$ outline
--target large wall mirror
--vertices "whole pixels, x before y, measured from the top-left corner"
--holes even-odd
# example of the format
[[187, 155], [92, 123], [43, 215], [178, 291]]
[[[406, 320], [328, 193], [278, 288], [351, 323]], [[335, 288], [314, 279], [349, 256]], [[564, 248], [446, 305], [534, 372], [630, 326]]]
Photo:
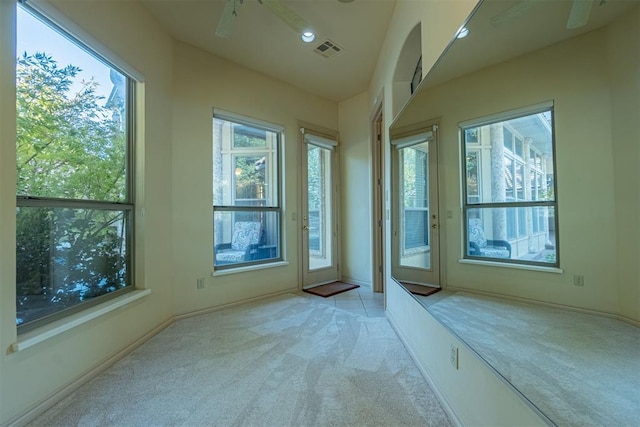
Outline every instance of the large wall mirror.
[[[479, 3], [465, 24], [469, 35], [453, 40], [390, 126], [390, 135], [400, 135], [422, 123], [438, 123], [438, 200], [441, 235], [440, 269], [446, 278], [444, 287], [460, 287], [493, 295], [513, 297], [609, 313], [624, 313], [624, 300], [606, 306], [611, 291], [637, 297], [637, 277], [620, 275], [634, 267], [621, 258], [608, 257], [625, 249], [635, 250], [631, 243], [624, 247], [624, 231], [637, 226], [637, 221], [620, 214], [625, 205], [607, 194], [637, 194], [637, 167], [618, 160], [637, 152], [639, 67], [640, 2], [627, 0], [484, 0]], [[538, 250], [545, 251], [542, 258], [529, 263], [528, 267], [544, 267], [545, 262], [564, 274], [533, 272], [493, 265], [481, 266], [466, 257], [469, 237], [464, 224], [469, 220], [460, 201], [472, 196], [462, 192], [472, 178], [480, 180], [479, 171], [470, 177], [461, 172], [470, 173], [463, 154], [464, 130], [479, 127], [483, 118], [527, 109], [554, 123], [554, 169], [557, 180], [558, 208], [553, 215], [532, 226], [534, 230], [549, 230], [559, 224], [558, 236], [541, 240]], [[553, 423], [560, 425], [587, 424], [602, 416], [597, 413], [602, 405], [596, 402], [591, 409], [579, 394], [564, 393], [564, 385], [537, 387], [536, 382], [551, 378], [563, 370], [543, 372], [527, 377], [502, 354], [485, 355], [485, 360]], [[539, 166], [545, 154], [543, 146], [524, 151], [514, 142], [512, 153], [521, 157], [523, 168]], [[445, 324], [447, 313], [433, 307], [440, 297], [436, 294], [420, 301], [427, 310]], [[540, 177], [531, 173], [520, 173], [527, 187], [545, 179], [550, 173], [543, 171]], [[506, 233], [525, 233], [530, 221], [515, 210], [514, 218], [523, 222]], [[499, 248], [494, 257], [515, 258], [518, 248], [512, 239], [509, 249]], [[575, 271], [587, 271], [589, 285], [573, 282]], [[625, 418], [607, 418], [602, 424], [626, 425]], [[586, 255], [584, 248], [587, 242], [597, 242]], [[616, 416], [630, 416], [638, 413], [621, 410]], [[622, 380], [610, 388], [623, 390], [625, 386]], [[401, 229], [397, 214], [392, 229]], [[530, 239], [523, 251], [533, 253]], [[615, 377], [634, 377], [617, 371]], [[620, 277], [616, 285], [609, 278]], [[595, 191], [605, 185], [610, 190]], [[638, 392], [628, 388], [630, 395]]]
[[[638, 0], [556, 0], [552, 1], [540, 0], [481, 0], [464, 25], [468, 32], [466, 37], [453, 40], [432, 68], [426, 75], [411, 98], [393, 121], [392, 130], [401, 128], [425, 120], [421, 113], [429, 89], [489, 67], [604, 27], [631, 10], [639, 4]], [[549, 62], [548, 67], [555, 66]], [[572, 10], [575, 3], [578, 7]]]

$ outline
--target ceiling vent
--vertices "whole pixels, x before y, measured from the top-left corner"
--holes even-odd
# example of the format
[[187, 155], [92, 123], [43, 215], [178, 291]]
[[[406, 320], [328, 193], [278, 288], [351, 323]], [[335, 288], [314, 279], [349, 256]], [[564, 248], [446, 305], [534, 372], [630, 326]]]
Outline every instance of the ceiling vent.
[[335, 56], [343, 50], [340, 46], [333, 42], [328, 39], [316, 47], [313, 51], [327, 59], [329, 59]]

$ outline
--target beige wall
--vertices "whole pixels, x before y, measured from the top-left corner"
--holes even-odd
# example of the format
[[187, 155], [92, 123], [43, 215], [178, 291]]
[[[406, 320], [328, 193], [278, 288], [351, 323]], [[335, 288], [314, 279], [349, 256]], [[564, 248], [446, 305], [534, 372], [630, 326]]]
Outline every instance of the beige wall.
[[[637, 162], [626, 160], [625, 155], [637, 159], [638, 148], [637, 127], [638, 107], [637, 72], [620, 70], [630, 64], [630, 70], [638, 70], [637, 38], [624, 39], [624, 32], [638, 32], [637, 13], [634, 18], [625, 17], [626, 22], [616, 26], [617, 30], [599, 30], [450, 82], [420, 94], [403, 115], [399, 125], [437, 117], [441, 117], [440, 140], [442, 170], [441, 215], [451, 210], [453, 216], [443, 224], [446, 237], [441, 250], [445, 258], [447, 286], [520, 297], [625, 316], [638, 321], [638, 190]], [[560, 261], [564, 274], [557, 274], [459, 263], [462, 254], [458, 122], [549, 100], [555, 101], [555, 125], [559, 220]], [[618, 43], [636, 53], [631, 60], [622, 52], [607, 54]], [[573, 286], [573, 275], [584, 275], [585, 287]]]
[[340, 214], [341, 246], [341, 276], [345, 280], [359, 284], [371, 286], [372, 282], [371, 249], [372, 238], [371, 191], [371, 157], [370, 126], [368, 112], [368, 93], [363, 93], [339, 104], [340, 138], [341, 205]]
[[144, 192], [139, 195], [139, 207], [145, 207], [145, 215], [140, 221], [139, 245], [143, 249], [138, 260], [138, 287], [151, 289], [152, 294], [128, 306], [66, 332], [28, 349], [12, 354], [7, 349], [16, 341], [15, 312], [15, 109], [13, 61], [14, 57], [13, 21], [14, 5], [12, 1], [2, 0], [0, 42], [0, 148], [0, 282], [1, 313], [0, 318], [0, 425], [65, 386], [170, 318], [172, 314], [170, 230], [171, 218], [171, 95], [172, 45], [170, 39], [139, 5], [126, 2], [61, 2], [57, 5], [69, 18], [145, 77], [145, 107], [143, 127], [146, 136], [141, 143], [145, 166], [137, 171], [144, 177]]
[[609, 27], [607, 31], [607, 61], [612, 103], [612, 140], [617, 249], [616, 253], [620, 314], [628, 318], [640, 320], [640, 253], [640, 166], [640, 79], [640, 6]]
[[[172, 189], [173, 193], [173, 225], [172, 229], [174, 312], [180, 314], [298, 288], [299, 264], [298, 222], [291, 219], [299, 210], [299, 171], [301, 144], [298, 120], [331, 129], [338, 129], [337, 103], [307, 94], [291, 85], [278, 81], [224, 60], [177, 41], [174, 48], [175, 60], [174, 68]], [[284, 252], [288, 265], [240, 273], [211, 277], [213, 260], [212, 173], [212, 112], [214, 107], [231, 112], [285, 126], [284, 156], [285, 192], [283, 225], [286, 248]], [[196, 289], [196, 278], [205, 278], [205, 289]]]

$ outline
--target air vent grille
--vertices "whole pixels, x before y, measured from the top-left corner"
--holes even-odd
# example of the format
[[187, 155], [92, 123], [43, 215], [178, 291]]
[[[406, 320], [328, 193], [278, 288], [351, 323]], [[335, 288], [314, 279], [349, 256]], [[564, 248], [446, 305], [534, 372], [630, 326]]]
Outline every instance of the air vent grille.
[[313, 51], [327, 59], [331, 58], [335, 56], [344, 49], [332, 41], [328, 39], [316, 47]]

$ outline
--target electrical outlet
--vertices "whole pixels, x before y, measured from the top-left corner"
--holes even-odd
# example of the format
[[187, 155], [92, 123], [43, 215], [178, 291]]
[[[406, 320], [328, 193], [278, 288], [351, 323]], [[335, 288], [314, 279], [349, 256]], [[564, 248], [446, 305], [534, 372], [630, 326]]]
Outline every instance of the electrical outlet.
[[459, 368], [458, 359], [458, 348], [453, 345], [451, 345], [450, 350], [450, 362], [452, 365], [456, 370]]
[[203, 278], [198, 278], [197, 281], [197, 289], [204, 289], [205, 285], [205, 279]]
[[573, 278], [573, 282], [574, 286], [584, 287], [584, 276], [582, 275], [574, 275]]

